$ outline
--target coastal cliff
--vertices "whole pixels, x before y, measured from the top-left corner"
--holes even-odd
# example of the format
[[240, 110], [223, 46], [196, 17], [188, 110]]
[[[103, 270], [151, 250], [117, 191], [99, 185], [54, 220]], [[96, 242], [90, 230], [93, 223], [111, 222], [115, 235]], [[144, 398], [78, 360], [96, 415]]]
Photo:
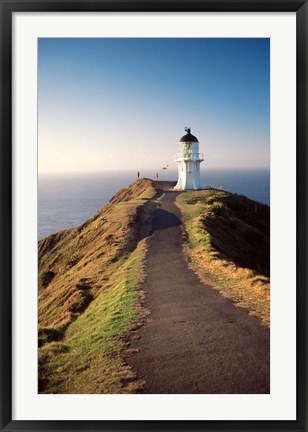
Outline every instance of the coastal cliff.
[[[142, 178], [119, 192], [91, 218], [76, 227], [53, 234], [40, 241], [38, 245], [39, 261], [39, 291], [38, 304], [39, 326], [39, 393], [135, 393], [143, 385], [124, 359], [131, 354], [130, 341], [138, 336], [136, 330], [145, 322], [147, 313], [143, 305], [142, 281], [144, 280], [147, 245], [146, 239], [150, 235], [153, 210], [158, 208], [164, 182], [155, 182]], [[192, 266], [201, 278], [208, 278], [223, 294], [260, 317], [266, 326], [269, 322], [269, 207], [240, 196], [220, 191], [209, 190], [192, 192], [178, 193], [177, 202], [182, 212], [186, 239], [184, 246]]]
[[[151, 226], [151, 207], [155, 201], [156, 192], [151, 181], [143, 180], [134, 183], [118, 193], [92, 217], [77, 227], [52, 234], [38, 243], [39, 265], [38, 323], [39, 327], [39, 392], [58, 393], [94, 393], [128, 391], [134, 390], [129, 383], [130, 374], [119, 355], [124, 346], [123, 338], [139, 318], [138, 313], [139, 295], [136, 289], [142, 277], [142, 264], [145, 252], [144, 239], [148, 234]], [[123, 377], [128, 384], [123, 384]]]

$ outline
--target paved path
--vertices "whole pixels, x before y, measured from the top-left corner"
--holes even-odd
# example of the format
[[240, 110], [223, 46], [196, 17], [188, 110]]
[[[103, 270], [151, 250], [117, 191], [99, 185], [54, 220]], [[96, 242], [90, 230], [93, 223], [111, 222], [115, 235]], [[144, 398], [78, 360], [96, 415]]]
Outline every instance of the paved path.
[[150, 312], [150, 322], [139, 330], [140, 339], [132, 342], [132, 348], [138, 348], [139, 352], [128, 359], [129, 363], [137, 373], [138, 377], [147, 381], [142, 393], [269, 393], [269, 330], [261, 326], [259, 319], [249, 316], [246, 310], [234, 306], [231, 301], [222, 297], [219, 292], [201, 282], [195, 273], [189, 269], [182, 248], [183, 240], [181, 228], [180, 212], [174, 203], [177, 192], [167, 192], [161, 202], [161, 207], [154, 211], [152, 234], [149, 239], [149, 249], [147, 255], [147, 275], [143, 288], [146, 294], [145, 306]]

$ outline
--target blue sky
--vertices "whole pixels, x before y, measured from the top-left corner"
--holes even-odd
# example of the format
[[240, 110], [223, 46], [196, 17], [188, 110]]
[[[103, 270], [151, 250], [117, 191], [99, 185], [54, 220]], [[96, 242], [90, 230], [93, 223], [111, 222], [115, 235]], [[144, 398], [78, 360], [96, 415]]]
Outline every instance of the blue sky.
[[92, 172], [114, 170], [138, 170], [149, 169], [158, 170], [166, 163], [174, 167], [173, 156], [178, 150], [178, 140], [184, 134], [184, 126], [190, 126], [200, 142], [200, 150], [205, 156], [204, 168], [247, 168], [270, 167], [270, 39], [161, 39], [111, 38], [85, 39], [39, 38], [38, 99], [39, 172]]

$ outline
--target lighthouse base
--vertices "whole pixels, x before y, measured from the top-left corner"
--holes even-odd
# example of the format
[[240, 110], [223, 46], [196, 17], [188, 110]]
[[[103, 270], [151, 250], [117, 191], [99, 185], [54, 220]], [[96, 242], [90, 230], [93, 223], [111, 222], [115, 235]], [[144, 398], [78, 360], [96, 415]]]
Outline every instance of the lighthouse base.
[[200, 178], [200, 164], [195, 162], [195, 163], [188, 164], [186, 161], [184, 162], [181, 161], [178, 165], [178, 181], [173, 190], [195, 190], [202, 189]]
[[174, 186], [174, 190], [183, 190], [181, 191], [188, 190], [199, 190], [203, 188], [201, 186], [197, 187], [185, 187], [180, 184], [177, 183], [175, 187]]

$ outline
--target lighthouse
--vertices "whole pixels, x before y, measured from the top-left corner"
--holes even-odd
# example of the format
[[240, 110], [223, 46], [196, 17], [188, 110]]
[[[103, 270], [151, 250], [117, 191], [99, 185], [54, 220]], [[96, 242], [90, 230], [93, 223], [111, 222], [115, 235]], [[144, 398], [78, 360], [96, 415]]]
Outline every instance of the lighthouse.
[[195, 136], [191, 134], [191, 128], [185, 128], [186, 134], [179, 140], [180, 151], [177, 155], [175, 161], [178, 165], [178, 181], [174, 189], [178, 190], [201, 189], [200, 172], [200, 164], [204, 159], [203, 154], [199, 153], [199, 141]]

